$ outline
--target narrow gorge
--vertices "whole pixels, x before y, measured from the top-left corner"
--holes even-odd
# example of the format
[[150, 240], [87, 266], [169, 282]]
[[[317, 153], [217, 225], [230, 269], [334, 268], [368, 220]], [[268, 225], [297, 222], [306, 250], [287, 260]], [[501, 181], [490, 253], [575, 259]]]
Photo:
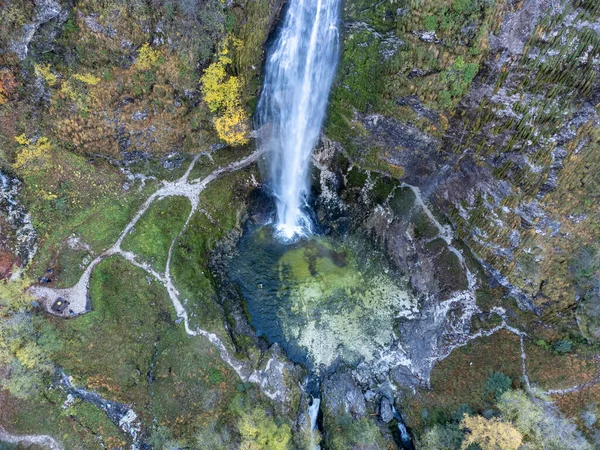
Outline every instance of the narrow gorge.
[[0, 0], [0, 448], [99, 449], [382, 450], [600, 449], [600, 209], [595, 199], [600, 186], [600, 3], [594, 0], [126, 0]]

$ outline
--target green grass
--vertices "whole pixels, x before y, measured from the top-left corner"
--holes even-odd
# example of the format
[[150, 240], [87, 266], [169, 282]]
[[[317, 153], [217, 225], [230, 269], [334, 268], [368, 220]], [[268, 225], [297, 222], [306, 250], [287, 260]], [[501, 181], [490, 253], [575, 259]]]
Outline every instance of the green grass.
[[245, 197], [249, 192], [247, 184], [252, 175], [258, 176], [255, 166], [251, 168], [233, 173], [212, 182], [200, 196], [200, 211], [194, 214], [187, 229], [178, 240], [174, 250], [172, 264], [172, 275], [177, 286], [186, 302], [191, 321], [219, 334], [224, 334], [223, 323], [223, 313], [217, 302], [215, 287], [216, 282], [210, 272], [209, 265], [210, 254], [219, 240], [239, 226], [246, 207]]
[[155, 394], [154, 401], [154, 410], [159, 424], [171, 426], [176, 437], [190, 435], [197, 427], [215, 417], [226, 415], [229, 403], [235, 394], [239, 378], [219, 357], [218, 351], [203, 338], [186, 336], [183, 328], [179, 327], [164, 334], [158, 344], [158, 355], [154, 373], [155, 379], [153, 385]]
[[[47, 434], [52, 436], [63, 443], [68, 450], [99, 450], [103, 448], [96, 435], [101, 436], [105, 444], [112, 443], [113, 449], [118, 444], [125, 445], [126, 437], [108, 418], [104, 412], [93, 406], [77, 400], [66, 410], [62, 408], [67, 396], [57, 390], [46, 391], [43, 396], [41, 396], [25, 403], [22, 401], [11, 398], [7, 399], [10, 405], [3, 420], [3, 425], [8, 431], [19, 434]], [[5, 448], [1, 442], [0, 448]]]
[[[72, 235], [79, 238], [97, 254], [103, 251], [114, 243], [121, 231], [154, 188], [155, 183], [148, 183], [144, 189], [138, 190], [135, 184], [128, 193], [122, 189], [124, 179], [118, 168], [101, 161], [93, 164], [81, 156], [58, 150], [55, 156], [60, 159], [60, 163], [50, 171], [36, 173], [26, 177], [23, 201], [31, 214], [34, 226], [39, 236], [39, 244], [37, 253], [29, 269], [29, 274], [35, 279], [42, 275], [48, 267], [57, 266], [53, 277], [59, 285], [65, 286], [77, 279], [81, 272], [80, 266], [83, 254], [64, 256], [60, 253], [73, 253], [65, 241]], [[36, 186], [44, 186], [46, 190], [56, 191], [59, 197], [53, 200], [43, 200]]]
[[55, 355], [56, 363], [74, 376], [77, 383], [88, 385], [110, 399], [136, 405], [136, 412], [147, 418], [148, 395], [147, 374], [154, 349], [154, 344], [165, 331], [175, 327], [173, 311], [164, 288], [154, 280], [147, 281], [145, 272], [133, 266], [120, 257], [112, 257], [99, 264], [92, 276], [90, 284], [90, 293], [93, 311], [72, 320], [53, 319], [63, 345], [61, 351]]
[[189, 214], [191, 207], [189, 200], [185, 197], [167, 197], [154, 202], [136, 224], [133, 231], [127, 235], [121, 247], [125, 250], [131, 251], [140, 256], [145, 261], [150, 263], [152, 267], [160, 272], [165, 271], [169, 248], [172, 242], [182, 229]]

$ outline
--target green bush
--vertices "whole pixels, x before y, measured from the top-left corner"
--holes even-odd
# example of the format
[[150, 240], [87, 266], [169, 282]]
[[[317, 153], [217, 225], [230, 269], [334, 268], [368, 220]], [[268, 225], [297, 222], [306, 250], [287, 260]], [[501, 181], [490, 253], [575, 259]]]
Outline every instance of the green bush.
[[452, 4], [452, 8], [455, 12], [464, 14], [465, 13], [472, 11], [474, 8], [473, 0], [454, 0]]
[[486, 382], [486, 391], [493, 394], [497, 400], [507, 391], [511, 388], [512, 384], [511, 378], [501, 372], [493, 372], [489, 377]]
[[441, 425], [437, 424], [426, 431], [420, 440], [420, 445], [417, 447], [421, 450], [460, 450], [463, 439], [463, 434], [456, 424]]
[[461, 404], [453, 414], [452, 412], [452, 419], [457, 422], [460, 422], [465, 414], [468, 415], [472, 415], [473, 411], [471, 407], [467, 404]]
[[427, 31], [436, 31], [438, 23], [438, 20], [436, 16], [430, 15], [425, 18], [424, 26]]
[[553, 345], [553, 351], [559, 354], [563, 354], [570, 353], [572, 350], [572, 342], [568, 339], [564, 339], [557, 342]]

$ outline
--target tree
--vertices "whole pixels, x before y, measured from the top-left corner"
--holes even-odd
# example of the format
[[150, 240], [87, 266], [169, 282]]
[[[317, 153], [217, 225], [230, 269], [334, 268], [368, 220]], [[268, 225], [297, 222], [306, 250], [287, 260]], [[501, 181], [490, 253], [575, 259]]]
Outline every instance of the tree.
[[27, 398], [35, 395], [44, 384], [44, 379], [53, 372], [54, 368], [49, 355], [60, 347], [60, 342], [57, 337], [55, 329], [44, 320], [33, 313], [30, 309], [33, 297], [25, 290], [32, 282], [24, 276], [16, 279], [0, 282], [0, 365], [6, 369], [7, 375], [0, 380], [0, 385], [8, 390], [14, 396], [20, 398]]
[[507, 376], [501, 372], [495, 372], [490, 375], [486, 381], [486, 390], [494, 395], [496, 399], [500, 399], [501, 395], [510, 389], [512, 385], [512, 381], [510, 377]]
[[27, 288], [33, 283], [28, 277], [20, 276], [9, 280], [0, 281], [0, 313], [16, 312], [25, 307], [31, 306], [31, 302], [35, 300], [33, 296], [27, 292]]
[[425, 433], [421, 438], [419, 446], [420, 450], [460, 450], [463, 439], [463, 434], [457, 424], [451, 424], [443, 425], [436, 424]]
[[217, 117], [214, 120], [215, 127], [220, 138], [230, 145], [242, 145], [248, 142], [249, 127], [248, 122], [248, 116], [242, 105], [241, 96], [241, 83], [238, 77], [227, 74], [227, 68], [232, 64], [232, 60], [229, 56], [228, 46], [230, 42], [235, 46], [237, 42], [233, 39], [227, 39], [218, 55], [217, 60], [206, 69], [201, 79], [204, 98], [211, 112], [216, 113]]
[[473, 444], [478, 444], [484, 450], [518, 450], [522, 443], [522, 435], [513, 425], [495, 418], [489, 420], [481, 416], [465, 416], [460, 424], [460, 428], [466, 431], [465, 437], [460, 449], [466, 449]]
[[250, 412], [243, 413], [238, 424], [239, 431], [242, 438], [240, 450], [286, 450], [290, 448], [291, 438], [292, 438], [290, 426], [286, 424], [278, 425], [274, 422], [272, 418], [266, 416], [265, 411], [261, 408], [256, 408]]
[[0, 380], [0, 384], [17, 398], [26, 398], [36, 395], [45, 383], [44, 380], [46, 376], [52, 374], [53, 366], [49, 358], [50, 352], [55, 350], [60, 344], [54, 334], [54, 330], [47, 326], [42, 326], [31, 313], [21, 310], [20, 312], [7, 316], [0, 316], [0, 365], [7, 368], [8, 376]]
[[552, 408], [538, 400], [530, 398], [525, 392], [518, 390], [510, 390], [502, 395], [497, 405], [504, 419], [510, 421], [519, 431], [523, 435], [525, 442], [532, 443], [534, 448], [542, 448], [548, 450], [589, 450], [593, 448], [577, 429], [574, 423], [561, 417]]

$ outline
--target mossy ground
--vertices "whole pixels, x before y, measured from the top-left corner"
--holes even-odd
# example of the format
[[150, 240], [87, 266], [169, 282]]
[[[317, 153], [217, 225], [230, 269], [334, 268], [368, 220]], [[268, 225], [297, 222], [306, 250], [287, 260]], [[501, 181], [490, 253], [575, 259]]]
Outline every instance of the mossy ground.
[[215, 281], [209, 266], [211, 253], [215, 248], [216, 244], [233, 230], [240, 226], [246, 210], [249, 191], [258, 175], [256, 167], [252, 167], [213, 181], [200, 196], [201, 209], [195, 213], [185, 231], [178, 240], [173, 252], [172, 269], [173, 278], [181, 293], [192, 324], [198, 324], [203, 328], [225, 336], [223, 325], [223, 312], [218, 302]]
[[461, 405], [468, 404], [473, 411], [480, 412], [492, 407], [495, 399], [486, 389], [486, 381], [493, 372], [501, 372], [510, 377], [515, 388], [521, 386], [521, 363], [519, 337], [505, 331], [501, 331], [491, 336], [478, 339], [454, 351], [445, 359], [436, 364], [431, 375], [431, 390], [421, 392], [402, 408], [407, 416], [407, 425], [418, 433], [436, 423], [444, 423], [452, 419], [452, 415]]
[[190, 201], [184, 197], [167, 197], [153, 203], [136, 224], [133, 231], [128, 234], [124, 240], [121, 247], [125, 250], [140, 256], [142, 261], [148, 262], [152, 267], [160, 273], [165, 272], [168, 252], [172, 242], [182, 230], [191, 209]]

